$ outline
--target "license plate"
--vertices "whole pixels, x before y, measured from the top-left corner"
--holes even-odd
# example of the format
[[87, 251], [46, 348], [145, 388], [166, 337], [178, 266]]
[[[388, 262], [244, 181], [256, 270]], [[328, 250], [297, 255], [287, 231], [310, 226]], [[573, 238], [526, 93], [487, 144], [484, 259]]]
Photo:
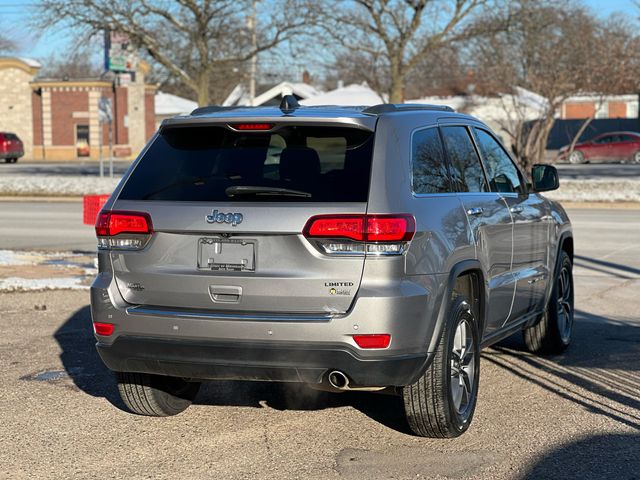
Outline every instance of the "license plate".
[[205, 238], [200, 238], [198, 244], [198, 268], [201, 269], [231, 271], [255, 271], [255, 240], [237, 239]]

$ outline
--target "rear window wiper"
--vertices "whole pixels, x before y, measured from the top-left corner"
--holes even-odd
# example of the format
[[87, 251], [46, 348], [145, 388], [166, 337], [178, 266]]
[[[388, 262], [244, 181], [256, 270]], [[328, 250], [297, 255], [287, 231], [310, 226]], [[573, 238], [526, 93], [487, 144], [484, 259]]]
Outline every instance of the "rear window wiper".
[[312, 193], [292, 189], [262, 186], [232, 186], [225, 189], [225, 194], [230, 197], [244, 195], [253, 195], [276, 196], [286, 196], [303, 197], [308, 198], [312, 197]]

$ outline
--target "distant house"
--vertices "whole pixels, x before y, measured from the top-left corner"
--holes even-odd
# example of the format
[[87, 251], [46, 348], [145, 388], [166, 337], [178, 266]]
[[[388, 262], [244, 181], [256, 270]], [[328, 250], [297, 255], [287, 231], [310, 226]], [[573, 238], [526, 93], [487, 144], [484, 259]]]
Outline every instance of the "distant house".
[[336, 89], [328, 92], [317, 95], [302, 101], [300, 103], [307, 106], [320, 105], [368, 106], [385, 103], [382, 97], [365, 83], [359, 84], [352, 84], [345, 86], [340, 86]]
[[177, 115], [189, 113], [198, 107], [197, 102], [185, 98], [159, 91], [155, 94], [155, 119], [156, 129], [158, 128], [163, 120]]
[[155, 85], [146, 84], [144, 78], [149, 68], [141, 64], [134, 78], [43, 78], [38, 75], [41, 65], [34, 60], [14, 57], [0, 57], [0, 129], [16, 133], [24, 143], [26, 159], [53, 161], [85, 159], [96, 160], [109, 154], [110, 125], [103, 121], [106, 109], [110, 110], [112, 119], [111, 137], [115, 156], [123, 158], [134, 158], [153, 134], [155, 127], [154, 103]]
[[[276, 106], [280, 104], [283, 96], [288, 95], [293, 95], [300, 101], [316, 96], [320, 93], [315, 87], [306, 83], [281, 82], [275, 85], [260, 85], [257, 90], [258, 92], [253, 103], [254, 106]], [[238, 84], [232, 91], [222, 104], [224, 106], [247, 106], [251, 104], [249, 93], [247, 86], [243, 84]]]
[[563, 104], [561, 110], [560, 118], [564, 120], [584, 119], [593, 117], [597, 119], [638, 118], [638, 94], [613, 95], [583, 94], [570, 97]]

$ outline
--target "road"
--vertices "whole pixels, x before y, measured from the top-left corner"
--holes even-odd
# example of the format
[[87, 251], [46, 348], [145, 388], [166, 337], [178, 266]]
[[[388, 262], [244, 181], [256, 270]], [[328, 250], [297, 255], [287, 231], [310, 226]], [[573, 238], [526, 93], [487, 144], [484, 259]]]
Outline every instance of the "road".
[[[83, 161], [79, 160], [74, 162], [49, 162], [41, 163], [23, 162], [19, 161], [13, 164], [0, 163], [0, 175], [99, 175], [99, 162], [95, 161]], [[114, 160], [114, 175], [121, 176], [126, 170], [132, 161]], [[105, 174], [109, 174], [109, 165], [107, 160], [104, 161]]]
[[183, 414], [162, 420], [125, 414], [117, 396], [113, 379], [96, 355], [90, 331], [90, 315], [87, 292], [0, 293], [0, 385], [0, 478], [194, 478], [255, 479], [292, 478], [319, 479], [445, 478], [466, 479], [636, 479], [640, 470], [640, 320], [637, 313], [637, 293], [640, 286], [640, 210], [570, 210], [576, 236], [576, 319], [573, 344], [562, 356], [540, 357], [525, 353], [517, 336], [483, 352], [480, 394], [473, 425], [466, 434], [455, 440], [422, 439], [409, 435], [397, 397], [370, 394], [322, 394], [300, 387], [264, 383], [210, 382], [200, 393], [195, 404]]
[[95, 251], [96, 247], [95, 233], [92, 226], [84, 225], [82, 221], [82, 202], [56, 202], [0, 201], [0, 249], [19, 249], [72, 250]]

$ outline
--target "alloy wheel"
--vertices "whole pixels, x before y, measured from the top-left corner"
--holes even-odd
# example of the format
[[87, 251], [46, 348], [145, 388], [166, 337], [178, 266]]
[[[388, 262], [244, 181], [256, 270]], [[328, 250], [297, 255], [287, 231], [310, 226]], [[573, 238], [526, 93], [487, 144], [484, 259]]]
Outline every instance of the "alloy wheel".
[[475, 385], [475, 369], [476, 357], [472, 329], [468, 319], [464, 317], [460, 319], [456, 329], [452, 347], [450, 364], [451, 372], [451, 380], [450, 385], [453, 402], [458, 414], [464, 417], [468, 412], [470, 406], [473, 402], [472, 397]]
[[557, 319], [558, 329], [561, 338], [564, 343], [568, 343], [570, 338], [573, 320], [573, 289], [571, 273], [566, 265], [562, 267], [557, 279]]

